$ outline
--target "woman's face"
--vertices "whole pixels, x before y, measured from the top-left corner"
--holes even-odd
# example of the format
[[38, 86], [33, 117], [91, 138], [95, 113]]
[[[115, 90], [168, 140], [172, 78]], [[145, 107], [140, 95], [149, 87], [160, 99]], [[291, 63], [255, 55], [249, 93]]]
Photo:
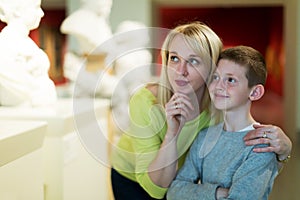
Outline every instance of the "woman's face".
[[205, 86], [205, 81], [207, 78], [209, 72], [208, 68], [204, 63], [201, 57], [189, 46], [181, 35], [176, 35], [170, 44], [168, 60], [167, 65], [168, 75], [170, 83], [174, 91], [173, 92], [177, 92], [187, 94], [191, 93], [196, 92], [201, 88]]

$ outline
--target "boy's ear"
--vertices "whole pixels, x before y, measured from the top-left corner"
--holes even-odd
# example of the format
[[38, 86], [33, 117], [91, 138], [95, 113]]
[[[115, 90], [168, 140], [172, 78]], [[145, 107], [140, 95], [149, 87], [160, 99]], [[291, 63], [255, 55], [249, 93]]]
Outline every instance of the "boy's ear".
[[259, 100], [264, 94], [265, 90], [263, 85], [259, 84], [254, 86], [253, 87], [251, 90], [249, 97], [250, 100], [253, 101]]

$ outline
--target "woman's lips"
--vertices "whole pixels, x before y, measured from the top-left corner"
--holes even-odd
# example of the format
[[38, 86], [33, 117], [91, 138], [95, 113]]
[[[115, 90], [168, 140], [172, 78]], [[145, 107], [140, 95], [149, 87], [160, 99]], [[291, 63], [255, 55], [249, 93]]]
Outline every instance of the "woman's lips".
[[175, 80], [175, 82], [177, 85], [183, 87], [181, 86], [185, 86], [189, 84], [189, 82], [188, 81], [180, 80]]

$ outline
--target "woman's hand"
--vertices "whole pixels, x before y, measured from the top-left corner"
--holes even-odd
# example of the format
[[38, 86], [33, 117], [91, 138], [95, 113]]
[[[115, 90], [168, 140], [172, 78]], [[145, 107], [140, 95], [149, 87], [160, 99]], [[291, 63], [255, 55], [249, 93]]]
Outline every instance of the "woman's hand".
[[285, 134], [282, 129], [276, 126], [270, 125], [261, 125], [257, 124], [253, 126], [255, 129], [249, 132], [244, 138], [245, 143], [247, 146], [259, 144], [269, 144], [269, 146], [268, 147], [256, 148], [253, 150], [256, 152], [275, 152], [277, 155], [279, 160], [283, 160], [287, 158], [290, 154], [292, 149], [292, 143], [290, 139]]
[[168, 126], [167, 131], [165, 137], [155, 158], [150, 164], [148, 170], [149, 170], [148, 174], [152, 181], [157, 185], [165, 188], [169, 187], [176, 175], [177, 169], [178, 156], [177, 147], [177, 139], [180, 132], [186, 121], [190, 118], [191, 112], [193, 108], [192, 104], [189, 98], [186, 95], [175, 93], [169, 101], [165, 106], [166, 117]]
[[183, 126], [184, 126], [185, 122], [191, 119], [191, 116], [192, 112], [191, 112], [194, 108], [189, 97], [183, 94], [177, 93], [175, 93], [166, 105], [166, 115], [168, 127], [168, 132], [170, 132], [174, 134], [174, 136], [178, 134]]

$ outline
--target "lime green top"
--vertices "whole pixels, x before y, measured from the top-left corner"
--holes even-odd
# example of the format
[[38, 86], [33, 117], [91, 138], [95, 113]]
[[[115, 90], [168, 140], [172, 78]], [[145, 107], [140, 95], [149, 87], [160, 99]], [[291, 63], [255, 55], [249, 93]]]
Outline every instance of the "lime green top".
[[[113, 150], [112, 157], [112, 164], [114, 169], [127, 178], [140, 184], [149, 195], [158, 199], [163, 198], [168, 188], [163, 188], [158, 186], [153, 183], [148, 175], [148, 166], [155, 157], [164, 139], [167, 129], [167, 124], [165, 118], [165, 113], [162, 107], [156, 103], [156, 97], [147, 88], [142, 88], [131, 97], [129, 106], [130, 110], [131, 124], [128, 131], [123, 133], [117, 145]], [[201, 129], [208, 127], [210, 122], [210, 117], [207, 112], [204, 111], [196, 118], [186, 123], [179, 136], [177, 143], [178, 153], [180, 157], [178, 161], [179, 167], [181, 167], [184, 161], [187, 152], [193, 141]]]

